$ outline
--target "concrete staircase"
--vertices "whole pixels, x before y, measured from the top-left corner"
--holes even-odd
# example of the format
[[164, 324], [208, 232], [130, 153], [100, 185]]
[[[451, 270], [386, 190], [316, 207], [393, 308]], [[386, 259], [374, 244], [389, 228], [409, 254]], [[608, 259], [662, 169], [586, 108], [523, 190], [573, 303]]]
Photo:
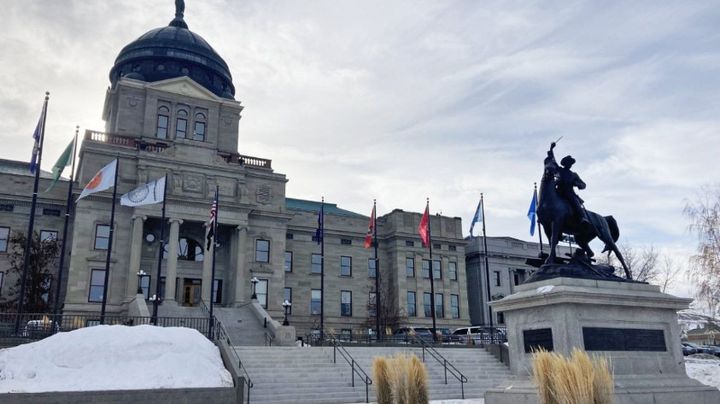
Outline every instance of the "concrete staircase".
[[[365, 385], [356, 374], [355, 387], [351, 387], [351, 368], [338, 354], [336, 364], [332, 363], [333, 347], [254, 347], [240, 346], [236, 349], [254, 384], [251, 394], [251, 403], [303, 404], [320, 403], [357, 403], [365, 401]], [[500, 384], [510, 377], [510, 370], [483, 349], [475, 348], [440, 348], [439, 352], [469, 379], [465, 386], [465, 398], [482, 398], [485, 390]], [[426, 363], [429, 375], [431, 399], [461, 399], [460, 382], [448, 373], [448, 385], [444, 383], [444, 368], [426, 353]], [[391, 356], [400, 352], [414, 354], [422, 358], [421, 348], [387, 347], [348, 347], [347, 349], [368, 375], [372, 377], [371, 370], [372, 359], [376, 356]], [[375, 396], [372, 384], [369, 393], [371, 403]]]
[[227, 332], [233, 344], [241, 346], [265, 346], [265, 335], [267, 330], [257, 318], [248, 305], [244, 306], [231, 308], [227, 307], [218, 307], [214, 308], [214, 314], [221, 323]]

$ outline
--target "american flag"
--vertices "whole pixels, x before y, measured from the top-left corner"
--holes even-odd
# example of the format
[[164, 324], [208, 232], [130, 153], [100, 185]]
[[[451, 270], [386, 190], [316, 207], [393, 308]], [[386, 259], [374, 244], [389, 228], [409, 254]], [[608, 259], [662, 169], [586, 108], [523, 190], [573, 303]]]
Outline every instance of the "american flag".
[[217, 190], [215, 196], [210, 209], [210, 217], [209, 224], [210, 228], [207, 234], [207, 243], [206, 250], [210, 250], [215, 231], [217, 217], [218, 201]]

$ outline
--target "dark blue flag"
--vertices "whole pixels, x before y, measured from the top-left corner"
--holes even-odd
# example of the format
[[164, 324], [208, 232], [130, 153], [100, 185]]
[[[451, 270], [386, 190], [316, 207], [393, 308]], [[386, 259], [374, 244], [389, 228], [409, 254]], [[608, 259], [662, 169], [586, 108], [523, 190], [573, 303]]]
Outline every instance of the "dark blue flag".
[[321, 243], [324, 236], [324, 202], [325, 201], [321, 202], [321, 208], [319, 212], [317, 222], [318, 220], [318, 226], [316, 230], [316, 240], [319, 245]]
[[45, 108], [44, 107], [39, 120], [35, 130], [33, 134], [34, 142], [32, 154], [30, 164], [30, 172], [34, 175], [37, 168], [38, 155], [40, 150], [43, 120], [43, 116], [45, 112]]

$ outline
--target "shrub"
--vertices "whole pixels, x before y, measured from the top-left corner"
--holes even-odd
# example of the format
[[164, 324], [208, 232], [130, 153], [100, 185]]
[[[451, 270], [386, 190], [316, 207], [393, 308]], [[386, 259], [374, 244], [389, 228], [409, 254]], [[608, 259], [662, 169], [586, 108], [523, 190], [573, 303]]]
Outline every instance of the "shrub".
[[572, 352], [569, 359], [560, 354], [541, 350], [533, 353], [533, 379], [538, 388], [538, 396], [540, 404], [613, 404], [614, 383], [609, 363], [606, 357], [595, 357], [591, 359], [586, 352], [576, 348]]
[[375, 357], [373, 363], [373, 380], [375, 384], [378, 404], [425, 404], [429, 402], [427, 369], [424, 364], [414, 355], [398, 354], [391, 358]]

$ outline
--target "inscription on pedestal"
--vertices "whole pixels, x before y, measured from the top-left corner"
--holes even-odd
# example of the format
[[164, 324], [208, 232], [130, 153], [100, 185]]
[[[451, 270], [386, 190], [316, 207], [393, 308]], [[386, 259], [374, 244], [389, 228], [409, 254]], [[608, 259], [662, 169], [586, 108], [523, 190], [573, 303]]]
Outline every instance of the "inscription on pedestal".
[[583, 338], [586, 351], [642, 351], [663, 352], [667, 351], [663, 330], [634, 329], [618, 328], [583, 327]]
[[542, 328], [544, 329], [527, 330], [523, 330], [524, 349], [525, 353], [529, 353], [540, 348], [542, 348], [548, 351], [553, 351], [553, 345], [552, 332], [551, 328]]

